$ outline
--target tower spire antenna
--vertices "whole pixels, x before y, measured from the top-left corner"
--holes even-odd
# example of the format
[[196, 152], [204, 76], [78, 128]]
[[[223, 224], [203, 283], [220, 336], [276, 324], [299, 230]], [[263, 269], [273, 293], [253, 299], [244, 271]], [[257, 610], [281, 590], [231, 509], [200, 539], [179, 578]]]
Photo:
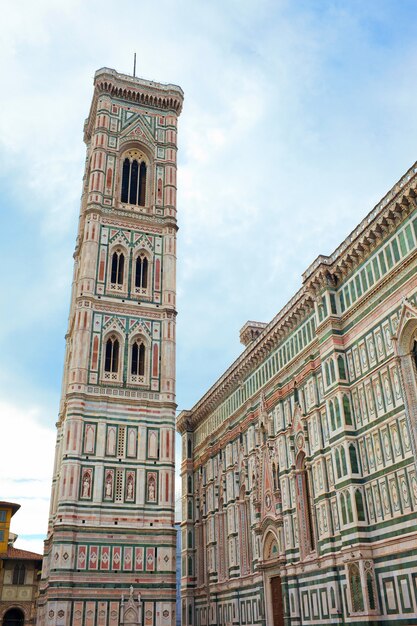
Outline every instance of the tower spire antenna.
[[134, 54], [133, 74], [133, 77], [136, 77], [136, 51]]

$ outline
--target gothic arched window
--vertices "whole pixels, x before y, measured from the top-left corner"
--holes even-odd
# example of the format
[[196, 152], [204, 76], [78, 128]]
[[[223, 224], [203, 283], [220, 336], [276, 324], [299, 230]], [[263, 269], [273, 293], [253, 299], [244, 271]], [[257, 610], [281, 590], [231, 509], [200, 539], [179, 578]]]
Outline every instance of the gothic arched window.
[[24, 564], [20, 562], [18, 562], [15, 566], [13, 572], [13, 579], [12, 584], [15, 585], [22, 585], [25, 583], [25, 579], [26, 569]]
[[143, 342], [138, 338], [132, 345], [131, 352], [131, 372], [132, 376], [145, 376], [145, 346]]
[[355, 501], [358, 521], [366, 521], [365, 516], [364, 504], [362, 495], [360, 491], [356, 489], [355, 494]]
[[346, 455], [344, 447], [342, 446], [340, 450], [341, 461], [342, 467], [342, 471], [343, 475], [346, 475], [347, 474], [347, 470]]
[[350, 444], [349, 447], [349, 456], [351, 467], [352, 474], [353, 473], [359, 473], [358, 459], [357, 457], [356, 450], [354, 444]]
[[146, 198], [146, 186], [147, 170], [146, 163], [143, 161], [139, 162], [137, 158], [132, 158], [126, 157], [123, 162], [122, 171], [121, 202], [134, 205], [145, 206]]
[[104, 368], [105, 372], [114, 373], [118, 373], [119, 357], [119, 350], [120, 348], [118, 339], [114, 336], [112, 336], [107, 339], [105, 347], [105, 363]]
[[339, 428], [341, 427], [341, 417], [340, 410], [339, 399], [336, 397], [334, 401], [335, 407], [336, 423], [336, 427]]
[[364, 611], [364, 600], [362, 590], [361, 579], [359, 567], [357, 563], [352, 563], [348, 565], [349, 577], [349, 581], [351, 596], [352, 608], [352, 612], [360, 612]]
[[347, 379], [346, 378], [346, 372], [345, 363], [343, 357], [340, 355], [339, 354], [337, 361], [339, 374], [339, 378], [343, 380]]
[[112, 256], [111, 263], [111, 283], [121, 285], [123, 285], [124, 275], [124, 269], [125, 259], [124, 254], [119, 250], [115, 250]]
[[350, 402], [348, 396], [345, 394], [343, 397], [343, 408], [345, 419], [345, 423], [348, 425], [352, 425], [352, 420]]
[[301, 532], [302, 550], [305, 555], [310, 554], [315, 548], [315, 543], [312, 512], [312, 505], [310, 491], [309, 477], [305, 462], [305, 457], [304, 453], [300, 452], [297, 458], [296, 465], [297, 469], [296, 478], [296, 485], [298, 494], [297, 503], [299, 519], [299, 528]]
[[146, 256], [142, 253], [136, 258], [135, 271], [135, 287], [139, 289], [147, 289], [148, 285], [148, 260]]

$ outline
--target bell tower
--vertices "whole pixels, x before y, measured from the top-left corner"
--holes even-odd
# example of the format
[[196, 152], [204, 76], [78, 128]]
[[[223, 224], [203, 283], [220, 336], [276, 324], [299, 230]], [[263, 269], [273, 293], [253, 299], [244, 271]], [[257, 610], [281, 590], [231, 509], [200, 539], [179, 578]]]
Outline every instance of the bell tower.
[[[181, 88], [121, 74], [104, 67], [95, 73], [93, 101], [83, 132], [87, 151], [76, 251], [61, 401], [57, 426], [57, 438], [49, 520], [38, 609], [39, 626], [117, 626], [136, 614], [144, 626], [175, 626], [176, 534], [174, 527], [175, 381], [177, 121], [184, 101]], [[132, 610], [121, 599], [130, 595]]]

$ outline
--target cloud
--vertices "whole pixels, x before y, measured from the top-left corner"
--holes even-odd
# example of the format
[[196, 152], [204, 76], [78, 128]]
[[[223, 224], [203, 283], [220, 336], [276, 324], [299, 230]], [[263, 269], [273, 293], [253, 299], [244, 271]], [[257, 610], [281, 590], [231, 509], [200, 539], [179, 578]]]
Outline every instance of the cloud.
[[[0, 206], [3, 220], [0, 242], [4, 304], [0, 312], [1, 341], [0, 384], [2, 418], [2, 440], [11, 442], [7, 455], [7, 493], [15, 497], [36, 496], [41, 504], [31, 510], [36, 528], [46, 528], [54, 438], [53, 425], [58, 406], [75, 239], [85, 154], [82, 138], [83, 120], [88, 115], [94, 70], [104, 65], [131, 72], [133, 52], [138, 52], [138, 73], [146, 78], [182, 84], [186, 96], [179, 127], [178, 215], [179, 221], [178, 274], [178, 405], [189, 409], [241, 351], [237, 332], [247, 319], [270, 320], [301, 284], [301, 274], [319, 253], [329, 254], [415, 159], [417, 85], [409, 78], [417, 72], [417, 44], [414, 31], [417, 9], [414, 3], [389, 0], [312, 2], [217, 0], [209, 3], [180, 0], [175, 6], [163, 0], [155, 7], [142, 1], [126, 1], [119, 12], [110, 1], [21, 1], [2, 8], [3, 36], [0, 45], [2, 92], [0, 126]], [[31, 484], [23, 482], [49, 458], [50, 466]], [[16, 526], [32, 502], [28, 499], [15, 519]], [[23, 526], [25, 534], [36, 534], [29, 519]]]
[[[38, 535], [43, 537], [46, 533], [49, 505], [49, 497], [51, 484], [56, 433], [55, 428], [43, 426], [39, 420], [43, 410], [41, 406], [33, 407], [14, 404], [0, 400], [1, 433], [3, 445], [0, 460], [0, 492], [4, 500], [18, 503], [22, 506], [12, 519], [11, 530], [22, 538], [26, 535]], [[31, 540], [37, 551], [42, 550], [42, 539]], [[19, 540], [15, 547], [23, 547]]]

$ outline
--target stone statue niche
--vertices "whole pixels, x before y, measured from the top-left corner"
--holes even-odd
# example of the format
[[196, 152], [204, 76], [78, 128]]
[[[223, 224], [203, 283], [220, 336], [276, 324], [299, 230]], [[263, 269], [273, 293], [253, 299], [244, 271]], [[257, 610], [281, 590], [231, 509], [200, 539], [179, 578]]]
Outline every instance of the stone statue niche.
[[137, 594], [137, 598], [136, 601], [133, 594], [134, 592], [133, 586], [130, 586], [129, 597], [127, 601], [125, 601], [125, 597], [123, 593], [120, 610], [120, 626], [128, 625], [135, 625], [139, 626], [142, 622], [141, 621], [141, 610], [142, 606], [140, 593]]

